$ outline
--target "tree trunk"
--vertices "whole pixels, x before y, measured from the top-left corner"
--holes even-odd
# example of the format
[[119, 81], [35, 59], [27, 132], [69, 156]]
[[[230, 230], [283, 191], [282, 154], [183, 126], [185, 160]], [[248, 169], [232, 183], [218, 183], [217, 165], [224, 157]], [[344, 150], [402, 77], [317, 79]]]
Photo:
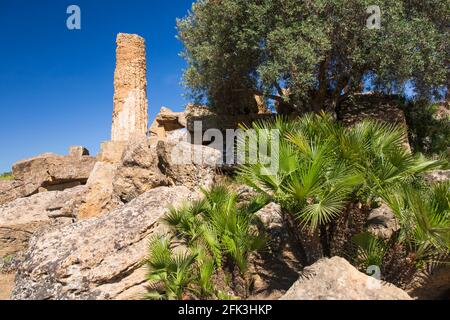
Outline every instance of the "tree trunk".
[[321, 111], [323, 108], [326, 100], [327, 94], [327, 89], [328, 85], [326, 73], [327, 71], [327, 60], [324, 60], [324, 61], [320, 63], [319, 70], [319, 88], [315, 95], [313, 99], [313, 111], [317, 113]]

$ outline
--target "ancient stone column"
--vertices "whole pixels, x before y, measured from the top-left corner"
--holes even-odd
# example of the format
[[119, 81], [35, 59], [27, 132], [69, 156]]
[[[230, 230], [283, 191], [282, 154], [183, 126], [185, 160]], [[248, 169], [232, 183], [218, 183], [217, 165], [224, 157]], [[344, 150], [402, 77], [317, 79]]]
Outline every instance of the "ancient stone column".
[[116, 42], [117, 46], [116, 53], [116, 68], [114, 78], [114, 104], [111, 141], [127, 141], [132, 136], [138, 134], [146, 134], [148, 122], [148, 103], [146, 91], [147, 84], [146, 75], [146, 58], [145, 39], [137, 35], [119, 33]]

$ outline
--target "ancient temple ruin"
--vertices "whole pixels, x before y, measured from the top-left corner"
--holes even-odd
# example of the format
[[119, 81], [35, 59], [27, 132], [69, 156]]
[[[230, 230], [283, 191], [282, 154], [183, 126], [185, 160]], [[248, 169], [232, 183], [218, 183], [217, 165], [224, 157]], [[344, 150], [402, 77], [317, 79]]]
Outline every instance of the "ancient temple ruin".
[[114, 104], [111, 139], [113, 141], [127, 141], [132, 136], [136, 134], [146, 134], [148, 122], [148, 102], [146, 90], [147, 89], [146, 68], [146, 56], [145, 39], [137, 35], [131, 34], [118, 33], [116, 42], [117, 46], [116, 55], [116, 68], [114, 76]]

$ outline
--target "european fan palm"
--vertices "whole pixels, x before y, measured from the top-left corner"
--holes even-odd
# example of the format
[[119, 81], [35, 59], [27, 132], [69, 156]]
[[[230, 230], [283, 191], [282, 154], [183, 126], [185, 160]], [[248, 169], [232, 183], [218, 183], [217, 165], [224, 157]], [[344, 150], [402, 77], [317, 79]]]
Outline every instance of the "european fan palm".
[[399, 241], [407, 246], [411, 252], [415, 252], [416, 260], [419, 261], [430, 262], [438, 258], [447, 257], [450, 252], [450, 182], [447, 181], [433, 185], [427, 189], [422, 189], [416, 188], [410, 185], [401, 185], [397, 187], [389, 189], [382, 193], [383, 198], [393, 211], [401, 226], [399, 237]]
[[381, 239], [377, 239], [375, 236], [368, 232], [358, 234], [353, 237], [352, 241], [356, 247], [356, 251], [354, 254], [353, 260], [356, 266], [357, 266], [365, 272], [369, 266], [377, 266], [381, 268], [385, 254], [387, 249], [387, 245]]
[[404, 147], [405, 130], [391, 125], [370, 121], [364, 121], [350, 128], [344, 127], [327, 114], [315, 115], [309, 114], [297, 119], [292, 120], [279, 117], [274, 120], [255, 122], [251, 128], [256, 132], [252, 139], [258, 139], [259, 135], [278, 131], [280, 137], [279, 150], [272, 150], [272, 157], [279, 165], [279, 170], [273, 173], [266, 170], [262, 161], [252, 164], [243, 164], [239, 169], [239, 176], [244, 182], [260, 191], [273, 196], [297, 217], [314, 230], [336, 218], [345, 207], [351, 194], [356, 192], [367, 201], [376, 198], [379, 192], [389, 186], [412, 180], [420, 173], [441, 166], [442, 162], [435, 160], [428, 160], [419, 155], [412, 155]]
[[171, 247], [174, 242], [166, 237], [158, 237], [152, 240], [150, 247], [150, 253], [147, 263], [150, 270], [149, 281], [154, 285], [161, 285], [160, 290], [155, 290], [148, 295], [152, 299], [181, 299], [188, 294], [203, 298], [214, 296], [224, 298], [229, 296], [214, 287], [212, 279], [220, 268], [224, 272], [224, 263], [232, 269], [228, 270], [233, 273], [235, 265], [243, 276], [248, 266], [248, 257], [250, 253], [261, 248], [265, 242], [265, 236], [260, 234], [255, 224], [257, 218], [255, 212], [262, 208], [267, 202], [267, 198], [263, 196], [258, 196], [246, 203], [238, 204], [237, 195], [224, 185], [217, 185], [208, 190], [203, 190], [204, 199], [187, 203], [178, 208], [171, 207], [163, 220], [170, 228], [172, 235], [183, 242], [186, 246], [184, 253], [175, 253]]
[[150, 272], [148, 278], [152, 286], [162, 285], [164, 289], [162, 294], [159, 290], [154, 290], [148, 293], [148, 298], [153, 299], [181, 300], [186, 292], [193, 289], [188, 287], [194, 282], [195, 276], [193, 271], [196, 262], [197, 254], [187, 253], [174, 253], [170, 247], [170, 240], [164, 236], [153, 238], [150, 242], [150, 253], [147, 262]]
[[268, 201], [264, 198], [258, 197], [249, 203], [244, 205], [238, 205], [237, 200], [237, 194], [230, 191], [225, 185], [217, 185], [208, 190], [203, 190], [204, 195], [204, 199], [200, 201], [196, 201], [185, 205], [180, 208], [171, 208], [169, 213], [165, 216], [164, 221], [174, 229], [176, 235], [186, 241], [189, 246], [200, 246], [205, 248], [210, 253], [218, 267], [222, 266], [223, 258], [227, 258], [237, 265], [242, 272], [245, 272], [247, 268], [247, 258], [249, 253], [262, 247], [265, 239], [257, 231], [252, 225], [256, 218], [254, 213], [261, 208]]

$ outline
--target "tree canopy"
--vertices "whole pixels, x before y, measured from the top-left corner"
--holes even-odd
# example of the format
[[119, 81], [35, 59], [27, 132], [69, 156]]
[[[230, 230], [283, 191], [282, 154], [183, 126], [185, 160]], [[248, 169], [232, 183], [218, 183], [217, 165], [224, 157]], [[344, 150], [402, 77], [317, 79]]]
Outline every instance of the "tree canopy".
[[[204, 102], [224, 112], [253, 112], [252, 98], [257, 95], [276, 103], [280, 110], [318, 111], [323, 108], [333, 109], [349, 95], [366, 90], [388, 93], [404, 94], [412, 89], [419, 95], [429, 99], [444, 96], [450, 82], [449, 53], [450, 0], [218, 0], [198, 0], [186, 17], [177, 21], [179, 37], [185, 47], [182, 54], [189, 63], [184, 75], [185, 84], [197, 102]], [[369, 29], [366, 23], [371, 14], [366, 8], [375, 4], [381, 9], [381, 29]]]

